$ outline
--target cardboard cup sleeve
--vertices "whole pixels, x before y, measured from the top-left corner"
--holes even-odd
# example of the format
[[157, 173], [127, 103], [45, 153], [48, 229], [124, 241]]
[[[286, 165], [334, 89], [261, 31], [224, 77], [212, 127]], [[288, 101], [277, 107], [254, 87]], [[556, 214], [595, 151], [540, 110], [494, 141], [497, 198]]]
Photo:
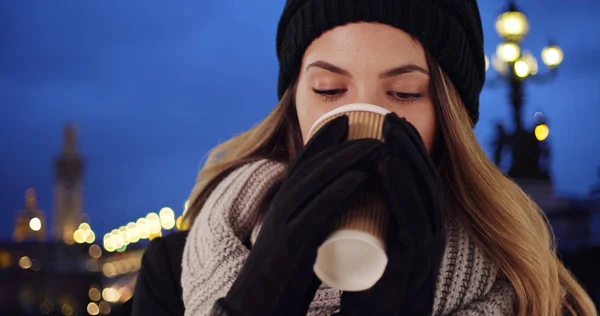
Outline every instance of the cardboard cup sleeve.
[[[388, 222], [388, 213], [385, 202], [379, 193], [369, 188], [359, 196], [357, 203], [346, 213], [340, 219], [332, 233], [319, 248], [314, 266], [314, 272], [325, 285], [344, 291], [362, 291], [370, 288], [381, 278], [387, 265], [388, 259], [386, 253], [385, 239]], [[385, 115], [390, 112], [378, 106], [366, 104], [352, 104], [337, 108], [321, 117], [313, 126], [309, 132], [309, 138], [320, 128], [333, 119], [342, 115], [347, 115], [349, 119], [349, 127], [348, 140], [366, 138], [382, 139], [382, 126]]]

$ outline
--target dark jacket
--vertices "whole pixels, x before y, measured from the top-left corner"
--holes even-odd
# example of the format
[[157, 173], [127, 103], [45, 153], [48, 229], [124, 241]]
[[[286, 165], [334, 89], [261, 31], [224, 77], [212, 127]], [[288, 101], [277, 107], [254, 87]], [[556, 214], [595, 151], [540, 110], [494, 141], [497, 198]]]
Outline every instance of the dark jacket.
[[148, 315], [157, 316], [175, 316], [184, 315], [184, 305], [182, 297], [181, 275], [182, 269], [181, 265], [182, 261], [183, 251], [188, 232], [175, 232], [164, 237], [152, 240], [146, 249], [142, 258], [142, 262], [137, 281], [133, 299], [132, 316], [144, 316]]

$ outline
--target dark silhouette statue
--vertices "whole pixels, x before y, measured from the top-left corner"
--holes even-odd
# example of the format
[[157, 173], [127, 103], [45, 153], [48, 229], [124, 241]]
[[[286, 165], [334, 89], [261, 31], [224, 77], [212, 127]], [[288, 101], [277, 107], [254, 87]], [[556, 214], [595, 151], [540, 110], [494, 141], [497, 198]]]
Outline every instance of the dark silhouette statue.
[[496, 123], [496, 137], [494, 141], [493, 140], [494, 152], [494, 160], [495, 164], [499, 166], [502, 162], [502, 158], [503, 152], [506, 147], [506, 141], [507, 135], [502, 124], [500, 123]]

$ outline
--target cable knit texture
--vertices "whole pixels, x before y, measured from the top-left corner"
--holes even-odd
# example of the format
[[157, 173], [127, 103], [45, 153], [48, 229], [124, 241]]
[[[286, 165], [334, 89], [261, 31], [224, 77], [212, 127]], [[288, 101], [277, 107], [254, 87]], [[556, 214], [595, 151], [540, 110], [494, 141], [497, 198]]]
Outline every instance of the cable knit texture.
[[[250, 251], [241, 243], [252, 234], [258, 218], [258, 204], [268, 189], [285, 170], [284, 165], [269, 160], [262, 160], [241, 167], [233, 172], [220, 183], [208, 199], [191, 229], [184, 250], [182, 265], [182, 285], [186, 316], [194, 316], [207, 315], [216, 300], [225, 296], [243, 265]], [[485, 315], [514, 315], [515, 294], [511, 284], [499, 275], [496, 267], [473, 242], [465, 231], [457, 223], [449, 222], [447, 244], [437, 283], [437, 289], [435, 294], [433, 315], [454, 315], [458, 316]], [[309, 308], [308, 315], [330, 315], [339, 310], [341, 291], [322, 285], [317, 292]]]

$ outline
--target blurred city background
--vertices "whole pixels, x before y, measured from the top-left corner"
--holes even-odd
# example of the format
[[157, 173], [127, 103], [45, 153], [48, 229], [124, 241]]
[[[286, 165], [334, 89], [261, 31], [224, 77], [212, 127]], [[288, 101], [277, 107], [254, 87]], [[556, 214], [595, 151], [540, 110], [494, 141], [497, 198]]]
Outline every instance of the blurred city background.
[[[64, 0], [60, 1], [0, 1], [0, 206], [4, 217], [0, 224], [0, 315], [125, 315], [132, 296], [141, 256], [147, 241], [182, 228], [181, 216], [185, 211], [186, 199], [208, 149], [259, 121], [276, 105], [277, 60], [275, 54], [275, 30], [284, 1], [84, 1]], [[487, 81], [481, 97], [481, 117], [475, 133], [487, 154], [538, 202], [547, 214], [557, 238], [559, 251], [565, 262], [586, 287], [596, 304], [600, 304], [600, 274], [595, 269], [600, 261], [600, 134], [597, 129], [600, 112], [600, 0], [524, 0], [520, 1], [480, 0], [488, 62]]]

